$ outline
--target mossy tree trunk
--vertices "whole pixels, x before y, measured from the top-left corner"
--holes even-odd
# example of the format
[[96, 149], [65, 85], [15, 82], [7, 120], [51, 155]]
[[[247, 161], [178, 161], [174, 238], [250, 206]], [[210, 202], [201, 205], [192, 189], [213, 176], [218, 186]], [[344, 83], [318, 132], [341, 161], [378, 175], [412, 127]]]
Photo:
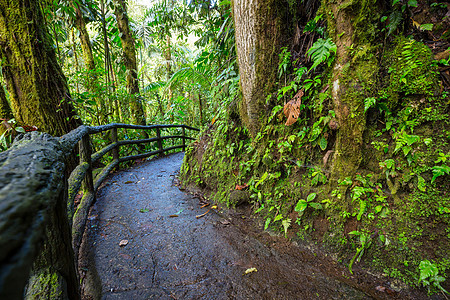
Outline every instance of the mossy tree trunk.
[[358, 0], [347, 2], [342, 0], [336, 1], [324, 0], [322, 4], [327, 20], [329, 35], [337, 45], [336, 60], [332, 71], [330, 84], [333, 103], [338, 125], [337, 136], [331, 174], [332, 182], [336, 183], [338, 179], [354, 175], [359, 167], [362, 160], [363, 133], [366, 127], [366, 118], [364, 108], [364, 100], [376, 93], [377, 75], [379, 68], [376, 55], [377, 35], [376, 25], [379, 19], [379, 9], [377, 0]]
[[58, 63], [48, 30], [45, 25], [39, 2], [35, 0], [20, 0], [14, 1], [0, 0], [0, 56], [3, 63], [3, 71], [10, 97], [11, 103], [15, 118], [20, 123], [26, 125], [35, 125], [41, 130], [59, 137], [82, 124], [74, 110], [66, 80]]
[[289, 30], [288, 27], [289, 21], [286, 21], [288, 5], [286, 1], [263, 0], [234, 0], [232, 5], [235, 25], [236, 48], [240, 73], [240, 82], [242, 93], [242, 101], [240, 107], [240, 112], [241, 118], [248, 129], [252, 136], [255, 136], [261, 126], [262, 119], [266, 113], [265, 104], [267, 96], [273, 91], [276, 86], [277, 79], [278, 57], [282, 46], [286, 46], [286, 39]]
[[8, 120], [13, 118], [13, 115], [9, 104], [6, 98], [5, 92], [2, 86], [0, 84], [0, 119], [3, 119]]
[[116, 17], [118, 28], [121, 34], [121, 38], [123, 53], [123, 57], [126, 70], [127, 91], [130, 97], [130, 103], [132, 118], [132, 123], [140, 125], [145, 125], [146, 123], [143, 107], [139, 94], [139, 87], [135, 45], [135, 40], [129, 27], [129, 23], [124, 0], [116, 0], [114, 3], [114, 12]]
[[89, 35], [86, 28], [86, 23], [84, 19], [83, 14], [80, 8], [80, 3], [77, 1], [72, 1], [72, 4], [75, 9], [76, 16], [75, 17], [75, 25], [78, 31], [79, 31], [79, 35], [82, 51], [85, 64], [88, 70], [92, 72], [95, 71], [95, 63], [90, 41]]
[[86, 27], [86, 23], [80, 6], [82, 4], [77, 1], [72, 1], [72, 5], [75, 10], [75, 21], [74, 19], [75, 26], [79, 32], [79, 37], [83, 55], [83, 59], [87, 70], [87, 89], [92, 95], [98, 105], [97, 112], [97, 121], [98, 125], [108, 122], [106, 115], [104, 103], [99, 95], [98, 86], [98, 77], [96, 71], [96, 66], [88, 32]]

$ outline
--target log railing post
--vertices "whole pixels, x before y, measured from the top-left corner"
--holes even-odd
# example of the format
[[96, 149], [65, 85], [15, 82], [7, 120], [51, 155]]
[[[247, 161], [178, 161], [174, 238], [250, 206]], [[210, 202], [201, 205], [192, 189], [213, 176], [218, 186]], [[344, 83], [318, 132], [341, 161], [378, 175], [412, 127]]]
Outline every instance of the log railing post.
[[[117, 128], [115, 127], [111, 129], [111, 135], [112, 143], [118, 143]], [[119, 159], [119, 147], [118, 145], [112, 149], [113, 160]]]
[[160, 127], [158, 127], [156, 128], [157, 142], [158, 148], [160, 152], [160, 157], [163, 153], [163, 148], [161, 136]]
[[186, 142], [185, 143], [186, 138], [185, 133], [185, 128], [183, 125], [182, 130], [182, 151], [185, 152]]
[[86, 173], [84, 183], [84, 187], [88, 192], [93, 193], [94, 193], [94, 188], [93, 179], [92, 168], [91, 159], [92, 151], [90, 141], [90, 134], [85, 134], [79, 143], [80, 159], [80, 164], [86, 162], [90, 165], [89, 166]]

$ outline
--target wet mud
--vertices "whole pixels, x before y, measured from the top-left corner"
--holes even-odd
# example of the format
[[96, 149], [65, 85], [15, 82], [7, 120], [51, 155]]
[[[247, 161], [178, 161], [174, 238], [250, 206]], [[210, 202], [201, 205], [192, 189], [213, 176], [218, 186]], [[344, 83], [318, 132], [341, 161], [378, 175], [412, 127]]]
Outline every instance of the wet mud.
[[179, 189], [175, 184], [175, 178], [182, 162], [183, 152], [143, 163], [113, 174], [98, 194], [97, 201], [91, 210], [83, 243], [79, 266], [85, 299], [304, 299], [400, 299], [415, 298], [410, 295], [400, 294], [383, 287], [382, 282], [369, 276], [350, 277], [348, 271], [329, 258], [321, 256], [294, 244], [284, 238], [263, 232], [251, 215], [244, 209], [233, 211], [220, 207], [215, 208], [213, 203], [205, 207], [199, 198]]

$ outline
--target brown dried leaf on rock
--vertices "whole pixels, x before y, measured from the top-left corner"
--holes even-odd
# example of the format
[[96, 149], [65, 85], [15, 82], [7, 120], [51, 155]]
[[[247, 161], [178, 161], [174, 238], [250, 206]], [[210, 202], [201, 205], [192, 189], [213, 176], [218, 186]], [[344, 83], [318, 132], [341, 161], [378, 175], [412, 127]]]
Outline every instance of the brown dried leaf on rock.
[[236, 185], [235, 190], [244, 190], [248, 188], [248, 185], [246, 184], [242, 185]]
[[287, 126], [294, 124], [297, 120], [299, 116], [300, 112], [301, 99], [304, 94], [304, 90], [302, 88], [289, 102], [284, 105], [284, 107], [283, 111], [286, 117], [288, 118], [285, 124]]

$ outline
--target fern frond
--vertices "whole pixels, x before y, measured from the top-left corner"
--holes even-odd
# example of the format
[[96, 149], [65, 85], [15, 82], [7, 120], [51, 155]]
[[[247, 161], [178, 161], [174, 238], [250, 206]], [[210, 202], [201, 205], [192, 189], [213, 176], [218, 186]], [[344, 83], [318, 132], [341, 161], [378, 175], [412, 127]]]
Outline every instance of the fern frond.
[[313, 62], [313, 64], [309, 71], [315, 68], [320, 64], [326, 61], [329, 66], [333, 59], [337, 49], [336, 45], [331, 38], [325, 39], [319, 38], [307, 52]]

